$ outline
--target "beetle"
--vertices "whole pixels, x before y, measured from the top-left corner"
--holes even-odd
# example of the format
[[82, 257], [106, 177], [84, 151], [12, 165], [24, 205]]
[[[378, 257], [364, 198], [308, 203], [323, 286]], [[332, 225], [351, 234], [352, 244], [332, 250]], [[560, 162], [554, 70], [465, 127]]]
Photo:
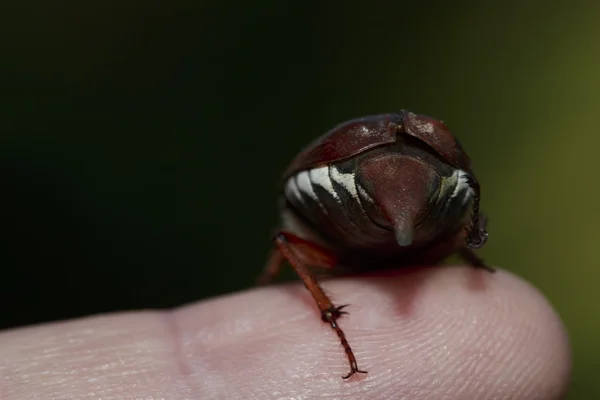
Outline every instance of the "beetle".
[[374, 270], [393, 267], [433, 265], [456, 253], [471, 265], [493, 272], [473, 250], [482, 247], [488, 239], [485, 216], [479, 212], [480, 186], [471, 168], [471, 160], [444, 123], [431, 117], [402, 110], [398, 113], [373, 115], [351, 120], [338, 125], [314, 141], [293, 160], [283, 175], [283, 186], [280, 198], [281, 225], [274, 238], [274, 249], [258, 281], [263, 285], [278, 275], [285, 260], [291, 265], [311, 294], [320, 311], [322, 321], [329, 324], [337, 334], [347, 354], [350, 370], [344, 379], [365, 371], [360, 369], [344, 332], [337, 322], [348, 305], [335, 306], [324, 292], [316, 279], [315, 268], [333, 271], [347, 271]]

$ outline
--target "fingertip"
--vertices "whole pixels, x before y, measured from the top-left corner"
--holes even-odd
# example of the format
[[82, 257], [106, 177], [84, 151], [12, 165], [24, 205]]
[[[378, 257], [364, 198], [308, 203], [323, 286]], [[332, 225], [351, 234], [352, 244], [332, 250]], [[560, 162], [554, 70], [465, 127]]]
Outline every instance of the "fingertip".
[[[370, 278], [332, 283], [329, 289], [336, 296], [352, 303], [350, 329], [354, 330], [354, 342], [369, 354], [359, 358], [373, 374], [383, 371], [396, 371], [399, 375], [390, 374], [388, 378], [396, 381], [400, 375], [407, 382], [436, 382], [447, 393], [462, 394], [458, 398], [480, 398], [481, 393], [494, 393], [515, 399], [529, 399], [538, 396], [543, 399], [559, 399], [567, 392], [572, 368], [572, 356], [567, 332], [561, 319], [545, 296], [535, 287], [512, 273], [499, 269], [492, 275], [486, 270], [463, 266], [402, 269], [383, 278]], [[432, 387], [425, 385], [412, 389], [417, 392], [427, 392]]]
[[[284, 285], [258, 289], [186, 308], [179, 313], [188, 345], [187, 352], [200, 371], [219, 376], [226, 375], [238, 385], [252, 386], [250, 382], [259, 382], [289, 396], [304, 390], [317, 391], [323, 397], [341, 395], [345, 398], [435, 398], [435, 392], [467, 399], [500, 396], [516, 399], [527, 399], [534, 395], [544, 399], [559, 399], [569, 382], [571, 359], [567, 335], [560, 318], [540, 292], [514, 275], [501, 270], [494, 274], [467, 267], [408, 268], [384, 277], [364, 277], [325, 281], [322, 285], [336, 304], [351, 304], [346, 310], [351, 314], [339, 320], [356, 355], [359, 367], [369, 373], [346, 381], [340, 378], [349, 368], [338, 338], [319, 318], [317, 309], [306, 290], [298, 285]], [[252, 363], [235, 363], [241, 357]], [[219, 352], [205, 352], [218, 346]]]

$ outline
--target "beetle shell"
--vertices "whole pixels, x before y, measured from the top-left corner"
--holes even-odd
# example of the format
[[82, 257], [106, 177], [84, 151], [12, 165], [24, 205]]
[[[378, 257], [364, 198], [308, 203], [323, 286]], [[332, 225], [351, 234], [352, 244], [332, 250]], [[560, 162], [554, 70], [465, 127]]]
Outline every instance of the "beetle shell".
[[450, 164], [473, 175], [471, 169], [471, 162], [458, 141], [451, 133], [444, 123], [427, 116], [402, 110], [399, 114], [381, 114], [350, 120], [335, 127], [313, 142], [296, 157], [284, 173], [284, 179], [301, 170], [335, 162], [355, 156], [365, 151], [379, 146], [390, 145], [396, 142], [397, 134], [406, 134], [414, 137], [426, 143]]
[[373, 260], [380, 258], [407, 261], [436, 242], [458, 234], [465, 222], [472, 204], [476, 221], [479, 196], [479, 187], [471, 169], [471, 161], [458, 142], [443, 123], [430, 117], [403, 111], [397, 114], [380, 114], [352, 120], [337, 126], [319, 138], [297, 156], [284, 175], [282, 223], [285, 230], [359, 260], [359, 252]]

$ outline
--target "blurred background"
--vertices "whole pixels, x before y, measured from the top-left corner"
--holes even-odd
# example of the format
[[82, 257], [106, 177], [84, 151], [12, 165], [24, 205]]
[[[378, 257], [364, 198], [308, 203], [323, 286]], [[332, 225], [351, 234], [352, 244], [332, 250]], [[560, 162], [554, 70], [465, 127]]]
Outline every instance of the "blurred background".
[[490, 241], [481, 253], [490, 261], [527, 278], [550, 299], [566, 323], [573, 341], [575, 367], [570, 399], [600, 398], [600, 316], [600, 271], [597, 253], [600, 230], [598, 164], [600, 93], [600, 4], [580, 7], [543, 2], [370, 2], [316, 3], [296, 8], [294, 2], [166, 2], [96, 1], [61, 3], [27, 0], [5, 2], [0, 13], [0, 219], [0, 261], [3, 273], [0, 288], [0, 328], [11, 327], [108, 311], [171, 306], [250, 287], [264, 263], [277, 218], [276, 199], [279, 174], [304, 145], [339, 122], [359, 116], [405, 109], [443, 119], [469, 152], [483, 187], [483, 207], [490, 216]]

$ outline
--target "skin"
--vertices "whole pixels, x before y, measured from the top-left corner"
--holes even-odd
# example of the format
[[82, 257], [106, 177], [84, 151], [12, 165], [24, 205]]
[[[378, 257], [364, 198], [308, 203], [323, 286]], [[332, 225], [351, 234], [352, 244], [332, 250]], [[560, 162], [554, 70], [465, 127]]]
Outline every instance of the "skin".
[[347, 361], [335, 333], [322, 321], [307, 291], [297, 283], [255, 289], [189, 305], [172, 311], [146, 311], [100, 316], [0, 332], [0, 398], [7, 400], [129, 399], [133, 400], [184, 399], [479, 399], [558, 399], [563, 396], [570, 378], [571, 358], [567, 336], [561, 321], [543, 296], [534, 288], [511, 274], [500, 270], [494, 274], [467, 267], [437, 267], [392, 272], [387, 276], [357, 277], [325, 281], [323, 287], [338, 302], [351, 304], [347, 309], [351, 313], [339, 320], [355, 352], [360, 366], [369, 371], [345, 381], [340, 377], [347, 373]]

